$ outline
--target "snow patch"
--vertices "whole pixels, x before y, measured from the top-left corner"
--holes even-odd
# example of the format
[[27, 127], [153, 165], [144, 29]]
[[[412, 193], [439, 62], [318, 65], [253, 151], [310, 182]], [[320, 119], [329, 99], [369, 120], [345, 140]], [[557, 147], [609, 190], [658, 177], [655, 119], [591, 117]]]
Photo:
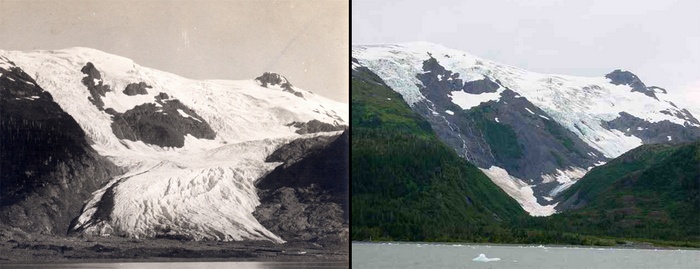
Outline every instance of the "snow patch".
[[532, 216], [548, 216], [557, 212], [554, 208], [557, 204], [544, 206], [538, 203], [531, 186], [520, 179], [509, 175], [507, 171], [497, 166], [492, 166], [488, 169], [478, 168], [483, 172], [497, 185], [518, 202], [524, 210], [528, 212]]
[[668, 141], [671, 141], [672, 139], [672, 137], [671, 136], [667, 136]]
[[496, 101], [496, 102], [500, 99], [500, 95], [503, 90], [504, 89], [500, 88], [495, 92], [490, 93], [472, 94], [462, 91], [454, 91], [450, 93], [451, 102], [461, 107], [462, 109], [467, 110], [477, 106], [483, 103], [491, 101]]
[[543, 182], [546, 183], [553, 182], [555, 181], [560, 184], [551, 191], [550, 190], [549, 196], [554, 197], [562, 191], [567, 189], [586, 174], [588, 170], [583, 168], [575, 167], [570, 167], [565, 170], [556, 169], [556, 173], [542, 175]]
[[530, 114], [535, 115], [537, 115], [535, 113], [526, 107], [525, 106], [525, 110], [527, 110]]
[[196, 121], [200, 122], [202, 121], [198, 119], [194, 117], [193, 117], [186, 113], [182, 110], [181, 109], [177, 109], [178, 112], [182, 117], [187, 118], [191, 118]]
[[495, 121], [500, 123], [499, 119], [497, 118], [499, 117], [495, 117]]
[[450, 115], [454, 115], [454, 112], [450, 110], [445, 110], [445, 114], [446, 113]]
[[542, 115], [537, 115], [540, 117], [547, 120], [551, 120], [551, 119], [547, 117]]

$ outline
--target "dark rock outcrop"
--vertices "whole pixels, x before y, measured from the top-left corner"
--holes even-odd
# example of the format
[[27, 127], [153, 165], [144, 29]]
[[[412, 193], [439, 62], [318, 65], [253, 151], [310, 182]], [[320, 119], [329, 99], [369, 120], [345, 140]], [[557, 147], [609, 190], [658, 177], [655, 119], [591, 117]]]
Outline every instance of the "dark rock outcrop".
[[105, 97], [106, 92], [112, 91], [108, 85], [104, 85], [100, 73], [94, 65], [90, 61], [80, 70], [86, 76], [82, 78], [82, 82], [88, 89], [91, 96], [87, 98], [96, 106], [101, 110], [105, 109], [104, 108], [104, 103], [101, 99], [101, 97]]
[[[33, 79], [18, 67], [11, 67], [10, 71], [0, 68], [0, 146], [0, 215], [0, 224], [21, 229], [25, 232], [64, 235], [72, 219], [79, 214], [83, 202], [90, 197], [91, 193], [101, 187], [115, 175], [121, 172], [119, 168], [93, 150], [87, 137], [78, 123], [55, 102], [50, 94], [39, 87]], [[106, 89], [92, 83], [88, 83], [97, 97]], [[85, 68], [88, 78], [100, 78], [89, 69]]]
[[147, 95], [148, 93], [147, 89], [152, 87], [147, 84], [143, 82], [139, 82], [141, 83], [132, 83], [128, 85], [127, 86], [123, 92], [125, 94], [130, 96], [141, 95]]
[[286, 126], [292, 126], [298, 129], [297, 130], [296, 133], [301, 134], [323, 132], [340, 131], [344, 130], [348, 127], [344, 125], [335, 125], [323, 122], [314, 119], [307, 122], [292, 122]]
[[288, 82], [286, 78], [278, 74], [269, 72], [265, 72], [264, 74], [260, 76], [255, 79], [262, 87], [268, 87], [268, 85], [278, 85], [286, 92], [292, 93], [296, 96], [303, 98], [303, 94], [300, 92], [294, 90], [292, 84]]
[[[667, 120], [656, 122], [649, 122], [624, 112], [620, 112], [618, 118], [607, 122], [603, 122], [602, 126], [608, 129], [613, 129], [618, 130], [628, 135], [632, 135], [641, 139], [644, 144], [669, 143], [676, 143], [696, 141], [700, 136], [700, 128], [693, 126], [685, 126], [671, 122]], [[687, 115], [673, 115], [681, 118], [687, 116], [686, 120], [699, 124], [695, 118], [685, 109], [680, 112], [687, 112]], [[672, 115], [669, 111], [665, 113]]]
[[[88, 62], [81, 70], [86, 76], [82, 80], [91, 95], [90, 100], [102, 111], [113, 116], [111, 127], [117, 138], [138, 141], [163, 147], [184, 147], [184, 137], [189, 134], [197, 138], [214, 139], [216, 135], [209, 124], [192, 110], [176, 99], [172, 99], [165, 93], [160, 93], [154, 97], [155, 103], [148, 103], [137, 106], [121, 114], [112, 108], [106, 108], [101, 98], [105, 96], [105, 92], [110, 91], [109, 85], [104, 85], [101, 79], [101, 74], [93, 64]], [[141, 94], [148, 94], [147, 88], [153, 88], [144, 82], [132, 83], [127, 86], [123, 93], [130, 96]]]
[[[534, 189], [536, 196], [545, 195], [558, 184], [544, 184], [542, 175], [557, 173], [557, 169], [565, 170], [569, 167], [588, 167], [599, 161], [607, 160], [602, 153], [591, 147], [572, 132], [560, 125], [528, 100], [511, 90], [505, 89], [501, 94], [499, 100], [484, 102], [475, 107], [465, 110], [452, 102], [451, 93], [457, 91], [464, 91], [472, 94], [496, 91], [500, 85], [488, 78], [463, 84], [458, 75], [446, 69], [435, 59], [431, 57], [424, 61], [423, 72], [416, 77], [421, 81], [420, 92], [428, 99], [417, 103], [411, 108], [426, 119], [440, 139], [455, 150], [458, 154], [479, 167], [487, 169], [494, 165], [507, 170], [511, 175], [525, 180], [529, 183], [537, 185]], [[542, 205], [557, 202], [541, 200]], [[444, 113], [449, 109], [453, 114]]]
[[[209, 124], [192, 110], [188, 108], [178, 100], [176, 99], [156, 102], [162, 107], [155, 106], [157, 104], [150, 103], [139, 105], [123, 113], [118, 113], [113, 115], [112, 129], [117, 138], [138, 141], [163, 147], [180, 147], [184, 146], [184, 138], [188, 134], [198, 138], [209, 139], [214, 139], [217, 135], [211, 128]], [[183, 116], [182, 112], [188, 116]]]
[[492, 93], [497, 91], [500, 85], [492, 81], [488, 77], [481, 80], [471, 81], [464, 84], [463, 90], [468, 93], [475, 94], [488, 93]]
[[617, 69], [612, 72], [604, 76], [612, 81], [610, 82], [615, 85], [627, 85], [632, 87], [632, 92], [639, 92], [658, 100], [656, 96], [653, 88], [649, 88], [634, 74], [628, 71], [624, 71], [619, 69]]
[[158, 101], [169, 99], [169, 97], [167, 93], [164, 93], [163, 92], [159, 93], [159, 94], [155, 96], [155, 99]]
[[268, 157], [267, 161], [283, 161], [284, 165], [278, 167], [256, 183], [259, 193], [261, 203], [253, 214], [266, 228], [288, 241], [309, 241], [324, 244], [335, 244], [347, 242], [349, 238], [349, 159], [349, 136], [347, 131], [341, 135], [334, 137], [320, 137], [296, 140], [280, 148]]

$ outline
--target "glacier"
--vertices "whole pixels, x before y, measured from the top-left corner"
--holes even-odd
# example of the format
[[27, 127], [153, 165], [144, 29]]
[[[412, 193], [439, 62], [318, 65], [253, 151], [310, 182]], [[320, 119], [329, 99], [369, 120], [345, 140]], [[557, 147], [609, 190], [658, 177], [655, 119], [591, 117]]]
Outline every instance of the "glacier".
[[[656, 93], [653, 98], [640, 92], [633, 91], [633, 87], [627, 84], [613, 83], [612, 79], [602, 75], [598, 77], [584, 77], [532, 72], [512, 66], [484, 59], [465, 52], [428, 42], [409, 42], [409, 43], [375, 45], [356, 45], [352, 46], [353, 68], [365, 67], [382, 78], [387, 85], [400, 94], [412, 109], [423, 102], [435, 117], [441, 115], [431, 107], [432, 102], [421, 93], [421, 88], [426, 87], [416, 76], [424, 73], [423, 66], [425, 60], [433, 58], [445, 69], [458, 74], [465, 84], [486, 78], [500, 85], [496, 91], [473, 94], [466, 91], [452, 91], [447, 96], [451, 104], [464, 110], [469, 110], [486, 102], [498, 102], [503, 96], [504, 88], [515, 92], [515, 98], [524, 98], [542, 111], [537, 113], [525, 106], [526, 112], [542, 119], [555, 122], [571, 132], [596, 152], [589, 152], [588, 156], [603, 160], [612, 159], [644, 143], [643, 138], [632, 132], [611, 128], [605, 124], [618, 119], [626, 114], [648, 123], [666, 123], [695, 128], [700, 126], [685, 109], [676, 106], [666, 91], [656, 87], [648, 87]], [[541, 195], [545, 204], [538, 203], [533, 191], [532, 178], [516, 178], [500, 167], [487, 165], [479, 168], [495, 183], [520, 203], [522, 207], [532, 215], [544, 216], [556, 213], [554, 198], [586, 174], [591, 167], [568, 166], [555, 169], [539, 176], [543, 183], [556, 182], [557, 186]], [[469, 149], [463, 147], [453, 146], [460, 156], [469, 156]], [[495, 122], [501, 123], [504, 119], [495, 118]], [[451, 110], [456, 116], [459, 111]], [[664, 135], [664, 140], [672, 140]], [[596, 166], [605, 162], [596, 162]]]
[[[72, 225], [71, 231], [102, 236], [116, 235], [136, 238], [160, 236], [184, 236], [196, 240], [267, 240], [281, 244], [284, 240], [266, 229], [251, 214], [260, 203], [255, 188], [255, 182], [280, 164], [265, 162], [265, 158], [277, 148], [297, 138], [339, 135], [338, 131], [301, 135], [288, 123], [315, 120], [335, 125], [348, 125], [348, 105], [294, 87], [295, 91], [304, 93], [302, 98], [276, 88], [265, 88], [252, 80], [193, 80], [139, 65], [129, 59], [88, 48], [76, 47], [62, 50], [14, 51], [0, 50], [0, 56], [11, 60], [33, 77], [40, 86], [51, 94], [56, 102], [77, 121], [91, 141], [95, 150], [128, 172], [112, 179], [108, 184], [94, 193]], [[164, 93], [192, 109], [207, 122], [216, 133], [216, 139], [199, 139], [187, 134], [182, 148], [161, 147], [117, 138], [111, 129], [112, 117], [100, 110], [88, 100], [89, 93], [81, 82], [81, 68], [88, 62], [92, 62], [102, 74], [101, 82], [113, 88], [103, 96], [104, 107], [123, 112], [143, 104], [154, 103], [154, 95]], [[120, 91], [134, 82], [144, 82], [151, 86], [148, 95], [127, 96]], [[184, 117], [191, 117], [186, 112], [178, 111]]]

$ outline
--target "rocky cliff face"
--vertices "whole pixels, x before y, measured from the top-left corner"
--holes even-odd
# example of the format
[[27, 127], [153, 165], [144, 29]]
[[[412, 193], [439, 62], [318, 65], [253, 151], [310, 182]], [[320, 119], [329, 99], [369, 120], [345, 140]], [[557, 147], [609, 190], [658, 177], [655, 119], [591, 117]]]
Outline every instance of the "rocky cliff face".
[[270, 162], [284, 162], [256, 184], [261, 202], [254, 213], [255, 217], [267, 228], [288, 241], [310, 241], [325, 244], [337, 244], [349, 241], [349, 230], [348, 211], [349, 207], [348, 174], [348, 160], [349, 138], [347, 130], [341, 136], [325, 137], [321, 136], [313, 138], [296, 140], [280, 148], [266, 159]]
[[90, 142], [81, 128], [73, 118], [61, 109], [50, 94], [37, 85], [35, 80], [12, 62], [0, 55], [0, 172], [0, 222], [30, 232], [64, 235], [67, 231], [70, 222], [79, 213], [83, 203], [95, 191], [121, 170], [105, 158], [96, 153], [90, 146]]

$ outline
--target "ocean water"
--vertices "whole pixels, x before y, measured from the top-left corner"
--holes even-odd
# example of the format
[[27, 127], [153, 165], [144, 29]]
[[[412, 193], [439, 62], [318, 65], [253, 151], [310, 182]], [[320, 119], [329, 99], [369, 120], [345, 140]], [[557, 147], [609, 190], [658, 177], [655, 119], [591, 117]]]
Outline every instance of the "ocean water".
[[[352, 249], [351, 262], [352, 268], [509, 268], [541, 268], [545, 269], [582, 268], [700, 268], [700, 250], [627, 249], [594, 247], [550, 246], [487, 245], [451, 244], [417, 243], [352, 243]], [[488, 258], [500, 258], [500, 260], [487, 262], [472, 261], [482, 253]]]
[[339, 262], [126, 262], [104, 263], [61, 263], [39, 264], [0, 264], [0, 268], [43, 268], [47, 269], [68, 268], [93, 268], [97, 269], [102, 268], [113, 269], [111, 268], [128, 269], [211, 269], [237, 268], [246, 269], [271, 269], [294, 268], [348, 268], [350, 264], [341, 261]]

